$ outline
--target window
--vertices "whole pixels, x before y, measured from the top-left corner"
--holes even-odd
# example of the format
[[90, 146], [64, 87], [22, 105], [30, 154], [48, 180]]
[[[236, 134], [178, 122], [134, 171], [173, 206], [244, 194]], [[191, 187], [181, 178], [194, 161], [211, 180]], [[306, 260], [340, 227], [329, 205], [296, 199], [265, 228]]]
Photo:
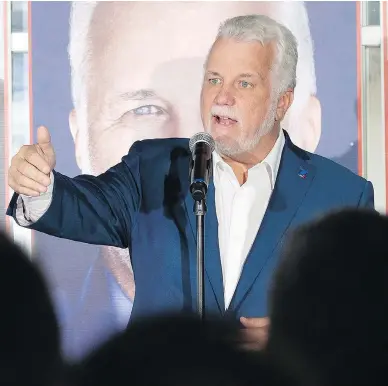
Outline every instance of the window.
[[366, 5], [365, 10], [365, 17], [366, 21], [365, 25], [370, 26], [374, 25], [379, 26], [380, 26], [380, 2], [378, 1], [369, 1], [364, 5]]
[[11, 32], [13, 33], [28, 32], [28, 1], [11, 1]]
[[29, 111], [29, 74], [28, 53], [24, 52], [13, 52], [11, 57], [12, 63], [12, 98], [11, 119], [12, 125], [11, 148], [10, 152], [12, 155], [16, 153], [22, 145], [30, 142], [30, 131], [29, 124], [30, 126]]

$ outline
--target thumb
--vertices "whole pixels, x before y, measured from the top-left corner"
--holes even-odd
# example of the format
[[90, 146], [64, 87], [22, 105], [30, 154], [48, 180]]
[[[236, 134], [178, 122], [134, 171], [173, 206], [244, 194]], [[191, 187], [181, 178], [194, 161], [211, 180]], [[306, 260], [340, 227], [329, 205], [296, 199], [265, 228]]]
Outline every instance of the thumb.
[[257, 328], [264, 327], [269, 325], [269, 319], [268, 317], [260, 318], [251, 318], [241, 317], [240, 320], [244, 327], [251, 328]]
[[37, 135], [37, 141], [39, 146], [43, 147], [46, 145], [51, 144], [51, 137], [49, 132], [47, 128], [43, 126], [41, 126], [38, 128]]
[[55, 166], [55, 154], [54, 149], [51, 142], [51, 137], [49, 132], [47, 128], [43, 126], [42, 126], [38, 128], [37, 135], [37, 143], [36, 148], [37, 146], [38, 151], [46, 160], [49, 164], [51, 168], [51, 171]]

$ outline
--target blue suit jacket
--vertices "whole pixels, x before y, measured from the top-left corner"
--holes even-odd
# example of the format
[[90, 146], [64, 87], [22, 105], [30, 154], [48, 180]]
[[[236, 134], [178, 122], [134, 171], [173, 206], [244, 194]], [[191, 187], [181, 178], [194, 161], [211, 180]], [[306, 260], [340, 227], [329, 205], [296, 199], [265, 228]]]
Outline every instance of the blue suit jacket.
[[[59, 237], [90, 243], [129, 248], [136, 282], [136, 298], [133, 306], [131, 319], [152, 314], [169, 311], [192, 311], [196, 309], [196, 225], [188, 178], [190, 155], [187, 139], [159, 139], [136, 142], [120, 163], [98, 177], [83, 175], [74, 178], [70, 178], [56, 172], [52, 203], [47, 213], [30, 228]], [[276, 266], [283, 241], [289, 230], [328, 211], [344, 207], [373, 207], [373, 188], [371, 183], [329, 160], [302, 150], [294, 145], [285, 132], [286, 139], [275, 187], [261, 226], [246, 261], [237, 287], [228, 310], [224, 309], [223, 283], [218, 242], [218, 225], [215, 208], [214, 184], [210, 183], [207, 199], [208, 210], [205, 219], [205, 312], [223, 317], [261, 317], [267, 315], [267, 292], [272, 274]], [[16, 195], [12, 198], [8, 211], [15, 219]]]

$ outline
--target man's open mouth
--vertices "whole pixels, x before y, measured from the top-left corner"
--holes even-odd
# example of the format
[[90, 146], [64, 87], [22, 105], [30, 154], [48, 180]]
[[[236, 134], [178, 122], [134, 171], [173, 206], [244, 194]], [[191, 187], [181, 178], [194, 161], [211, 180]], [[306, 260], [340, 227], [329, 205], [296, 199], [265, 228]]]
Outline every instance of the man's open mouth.
[[225, 125], [226, 126], [234, 124], [238, 122], [238, 121], [227, 116], [223, 116], [215, 115], [214, 114], [213, 119], [217, 124]]

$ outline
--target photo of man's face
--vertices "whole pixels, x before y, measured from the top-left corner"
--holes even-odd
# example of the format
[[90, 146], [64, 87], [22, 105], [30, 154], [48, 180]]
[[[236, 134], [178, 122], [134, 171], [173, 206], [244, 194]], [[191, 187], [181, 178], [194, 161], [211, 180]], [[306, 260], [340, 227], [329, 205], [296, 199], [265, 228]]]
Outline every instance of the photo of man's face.
[[[187, 137], [204, 130], [201, 120], [200, 107], [200, 94], [203, 76], [203, 65], [221, 22], [230, 17], [247, 14], [265, 14], [275, 19], [279, 5], [271, 2], [100, 2], [93, 11], [87, 35], [88, 49], [85, 61], [84, 89], [83, 96], [70, 114], [70, 124], [76, 148], [77, 163], [83, 172], [98, 175], [119, 162], [135, 141], [150, 138]], [[318, 144], [320, 133], [320, 105], [314, 95], [309, 95], [304, 106], [300, 110], [300, 120], [297, 125], [289, 123], [289, 116], [284, 120], [292, 139], [296, 144], [313, 152]], [[109, 266], [128, 295], [132, 298], [134, 288], [129, 279], [131, 272], [127, 251], [104, 247], [104, 255]]]

